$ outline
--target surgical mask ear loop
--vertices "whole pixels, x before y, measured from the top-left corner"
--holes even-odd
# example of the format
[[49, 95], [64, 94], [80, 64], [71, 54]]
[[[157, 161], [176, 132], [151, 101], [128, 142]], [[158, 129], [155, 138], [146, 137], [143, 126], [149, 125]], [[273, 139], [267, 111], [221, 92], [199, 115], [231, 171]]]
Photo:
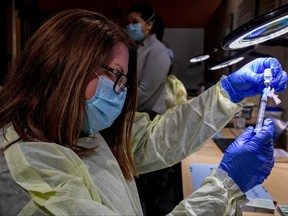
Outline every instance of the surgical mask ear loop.
[[144, 22], [146, 23], [153, 19], [155, 15], [155, 13], [154, 13]]
[[100, 79], [100, 77], [97, 72], [94, 72], [99, 79]]

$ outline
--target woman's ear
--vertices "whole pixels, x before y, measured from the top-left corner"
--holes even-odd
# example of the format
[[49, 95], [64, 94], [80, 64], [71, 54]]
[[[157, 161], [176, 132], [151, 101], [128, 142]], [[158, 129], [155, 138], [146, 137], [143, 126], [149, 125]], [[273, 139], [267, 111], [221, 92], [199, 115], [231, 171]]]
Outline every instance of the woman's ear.
[[146, 26], [149, 31], [151, 31], [152, 28], [154, 23], [152, 22], [154, 21], [148, 21], [150, 22], [146, 23]]

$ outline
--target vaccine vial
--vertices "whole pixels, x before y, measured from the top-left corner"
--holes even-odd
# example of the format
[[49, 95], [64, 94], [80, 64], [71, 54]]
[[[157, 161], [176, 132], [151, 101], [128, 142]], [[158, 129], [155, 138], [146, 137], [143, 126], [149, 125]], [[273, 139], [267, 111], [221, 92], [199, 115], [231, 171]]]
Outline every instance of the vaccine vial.
[[271, 85], [272, 77], [273, 79], [272, 73], [270, 68], [268, 68], [264, 70], [264, 83], [266, 86], [270, 86]]

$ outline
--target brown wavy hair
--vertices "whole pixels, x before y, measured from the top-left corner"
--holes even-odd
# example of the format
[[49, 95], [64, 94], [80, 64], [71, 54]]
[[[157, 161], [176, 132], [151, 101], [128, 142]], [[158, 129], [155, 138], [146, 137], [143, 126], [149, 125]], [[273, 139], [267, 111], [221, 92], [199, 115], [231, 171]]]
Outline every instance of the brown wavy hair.
[[111, 127], [103, 131], [103, 135], [119, 163], [126, 180], [132, 180], [136, 173], [131, 152], [131, 131], [135, 112], [137, 93], [136, 66], [136, 50], [134, 44], [120, 26], [98, 13], [86, 10], [74, 9], [60, 12], [48, 19], [31, 37], [26, 43], [20, 56], [13, 67], [9, 72], [3, 86], [0, 91], [0, 128], [12, 123], [21, 140], [28, 141], [37, 141], [58, 143], [71, 149], [80, 156], [93, 153], [96, 149], [84, 149], [77, 146], [76, 140], [81, 137], [81, 131], [85, 116], [85, 89], [89, 81], [95, 77], [94, 71], [100, 70], [99, 64], [111, 61], [111, 52], [116, 43], [123, 42], [129, 49], [129, 62], [128, 83], [126, 100], [122, 111]]

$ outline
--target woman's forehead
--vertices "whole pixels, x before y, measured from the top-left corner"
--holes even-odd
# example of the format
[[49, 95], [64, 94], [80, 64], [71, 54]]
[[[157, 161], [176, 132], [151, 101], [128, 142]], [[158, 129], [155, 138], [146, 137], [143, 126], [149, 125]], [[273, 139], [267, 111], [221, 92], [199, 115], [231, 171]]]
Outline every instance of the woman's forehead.
[[128, 21], [130, 22], [137, 21], [141, 22], [139, 21], [144, 21], [141, 16], [141, 13], [136, 12], [132, 12], [130, 13], [129, 13], [127, 17], [128, 17]]
[[117, 43], [113, 48], [112, 53], [112, 57], [111, 61], [110, 66], [116, 66], [121, 68], [121, 71], [126, 73], [128, 71], [129, 53], [128, 47], [123, 43]]

